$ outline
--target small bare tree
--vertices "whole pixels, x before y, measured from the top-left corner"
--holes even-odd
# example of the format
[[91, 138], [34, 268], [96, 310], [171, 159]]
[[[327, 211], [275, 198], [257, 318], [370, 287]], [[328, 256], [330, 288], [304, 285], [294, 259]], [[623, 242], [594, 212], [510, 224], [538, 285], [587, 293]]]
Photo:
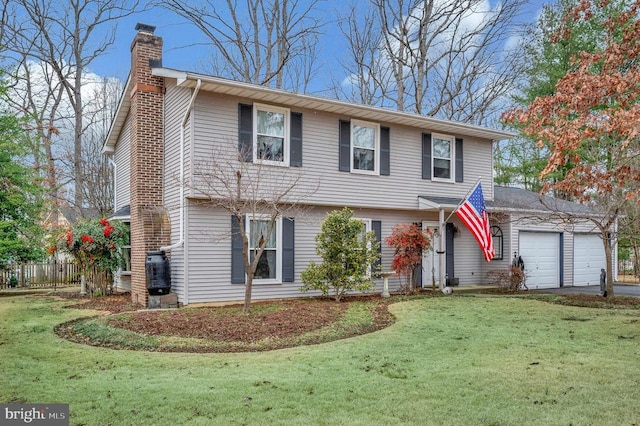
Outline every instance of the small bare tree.
[[399, 110], [477, 124], [483, 123], [496, 113], [500, 102], [512, 87], [521, 65], [518, 56], [504, 51], [504, 43], [513, 33], [514, 20], [525, 2], [521, 0], [503, 2], [489, 10], [486, 2], [479, 0], [370, 0], [364, 7], [360, 2], [341, 23], [342, 31], [349, 41], [351, 58], [346, 62], [345, 70], [350, 75], [347, 81], [333, 88], [336, 94], [353, 102], [383, 105], [387, 103]]
[[204, 0], [196, 2], [187, 2], [175, 0], [158, 0], [157, 2], [195, 25], [209, 40], [214, 50], [213, 72], [219, 75], [241, 81], [274, 87], [299, 91], [306, 89], [313, 74], [317, 39], [321, 26], [318, 18], [314, 16], [318, 0], [303, 1], [297, 0], [247, 0], [243, 8], [237, 0]]
[[[237, 232], [242, 240], [243, 260], [246, 277], [245, 284], [244, 313], [249, 312], [251, 302], [253, 281], [270, 238], [280, 217], [301, 217], [308, 208], [303, 202], [316, 192], [320, 182], [311, 182], [305, 179], [301, 168], [269, 165], [267, 161], [257, 160], [251, 163], [252, 153], [226, 146], [220, 146], [208, 158], [195, 164], [193, 182], [184, 182], [208, 205], [221, 208], [231, 214], [238, 223]], [[254, 217], [259, 217], [264, 226], [252, 228], [251, 234], [242, 225], [245, 219], [250, 220]]]

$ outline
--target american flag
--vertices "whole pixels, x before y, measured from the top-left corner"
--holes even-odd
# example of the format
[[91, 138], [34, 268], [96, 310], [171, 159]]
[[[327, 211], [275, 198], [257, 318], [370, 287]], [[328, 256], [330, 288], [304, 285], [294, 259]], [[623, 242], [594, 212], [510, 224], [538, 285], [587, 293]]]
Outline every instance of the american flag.
[[487, 213], [480, 181], [470, 194], [455, 212], [460, 219], [471, 232], [483, 251], [485, 259], [489, 262], [494, 256], [494, 248], [491, 233], [488, 215]]

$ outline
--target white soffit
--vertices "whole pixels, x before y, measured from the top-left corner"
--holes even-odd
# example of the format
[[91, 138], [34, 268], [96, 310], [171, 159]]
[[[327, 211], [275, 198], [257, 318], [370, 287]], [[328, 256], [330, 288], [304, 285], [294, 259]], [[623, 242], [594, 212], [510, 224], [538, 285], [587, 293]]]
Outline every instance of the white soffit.
[[210, 76], [180, 71], [164, 68], [152, 68], [152, 74], [157, 76], [176, 79], [178, 85], [182, 87], [194, 88], [198, 79], [202, 81], [202, 90], [258, 101], [284, 105], [288, 107], [309, 109], [343, 115], [364, 120], [408, 126], [425, 130], [465, 136], [469, 136], [491, 140], [502, 140], [514, 137], [514, 133], [461, 123], [371, 106], [359, 105], [337, 100], [289, 92], [283, 90]]

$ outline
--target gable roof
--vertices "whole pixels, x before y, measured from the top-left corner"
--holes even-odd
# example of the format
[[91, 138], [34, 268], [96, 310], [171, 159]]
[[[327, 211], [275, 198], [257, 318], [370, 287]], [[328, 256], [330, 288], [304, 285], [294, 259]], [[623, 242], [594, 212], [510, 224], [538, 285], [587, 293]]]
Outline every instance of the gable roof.
[[[338, 114], [369, 121], [409, 126], [431, 132], [439, 132], [461, 136], [475, 137], [492, 141], [509, 139], [515, 136], [513, 132], [502, 131], [479, 126], [378, 107], [351, 103], [339, 100], [298, 93], [207, 75], [159, 67], [151, 69], [153, 75], [175, 80], [178, 87], [195, 88], [197, 81], [201, 82], [200, 90], [252, 99], [257, 101], [278, 104], [293, 108], [302, 108]], [[130, 75], [108, 134], [103, 146], [103, 153], [109, 153], [113, 152], [118, 137], [125, 122], [130, 106], [130, 99], [126, 95], [133, 89]]]

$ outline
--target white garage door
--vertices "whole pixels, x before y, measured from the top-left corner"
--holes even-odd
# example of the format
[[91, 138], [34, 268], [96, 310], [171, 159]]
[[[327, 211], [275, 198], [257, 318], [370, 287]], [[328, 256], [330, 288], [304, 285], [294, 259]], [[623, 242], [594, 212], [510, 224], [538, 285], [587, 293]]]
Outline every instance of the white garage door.
[[600, 270], [606, 268], [606, 258], [603, 245], [602, 240], [597, 234], [576, 234], [574, 237], [574, 286], [599, 285]]
[[522, 230], [519, 234], [519, 253], [523, 258], [525, 265], [526, 283], [529, 289], [556, 288], [560, 286], [560, 234], [554, 233], [524, 232]]

